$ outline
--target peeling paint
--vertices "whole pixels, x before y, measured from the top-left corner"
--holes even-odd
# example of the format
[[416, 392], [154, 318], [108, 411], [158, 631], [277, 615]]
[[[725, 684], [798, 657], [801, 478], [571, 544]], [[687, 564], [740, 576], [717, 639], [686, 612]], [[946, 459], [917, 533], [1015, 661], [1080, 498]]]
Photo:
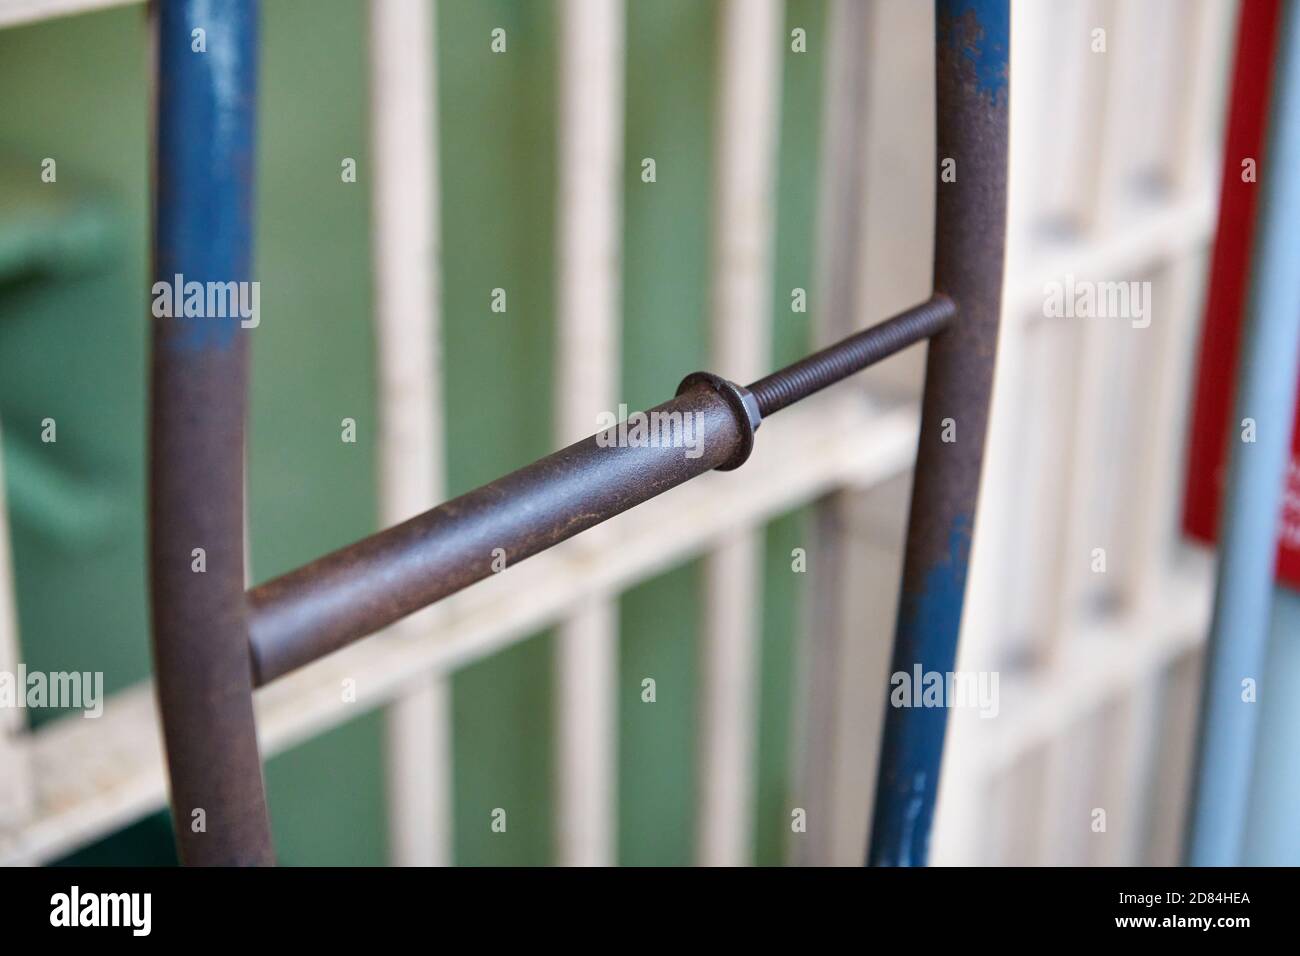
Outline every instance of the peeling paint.
[[971, 66], [971, 75], [977, 88], [995, 100], [1007, 94], [1008, 79], [1009, 25], [1009, 5], [1003, 0], [938, 0], [936, 9], [938, 38], [940, 44], [959, 51]]

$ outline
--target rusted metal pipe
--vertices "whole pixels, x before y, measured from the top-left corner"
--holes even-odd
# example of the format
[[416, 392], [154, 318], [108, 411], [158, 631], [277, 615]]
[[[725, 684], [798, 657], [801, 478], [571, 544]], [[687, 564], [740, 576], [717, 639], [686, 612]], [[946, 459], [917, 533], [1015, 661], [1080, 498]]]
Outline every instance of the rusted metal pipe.
[[[1009, 16], [1008, 0], [936, 0], [937, 190], [934, 287], [960, 303], [960, 313], [949, 329], [932, 340], [928, 353], [921, 423], [891, 673], [948, 673], [954, 670], [982, 461], [997, 343], [1003, 271], [1007, 169]], [[886, 707], [868, 862], [874, 865], [923, 865], [926, 861], [948, 713], [947, 707]]]
[[644, 413], [649, 424], [668, 423], [667, 440], [651, 446], [621, 441], [619, 427], [601, 432], [438, 507], [254, 588], [248, 596], [251, 613], [250, 648], [255, 683], [265, 684], [466, 587], [711, 469], [735, 469], [748, 457], [761, 418], [943, 329], [957, 311], [951, 299], [940, 296], [761, 380], [746, 389], [704, 372], [686, 376], [675, 398]]
[[[271, 864], [273, 855], [252, 704], [244, 584], [243, 506], [247, 347], [240, 315], [185, 315], [183, 303], [160, 298], [155, 285], [152, 349], [150, 460], [150, 576], [154, 672], [166, 748], [173, 817], [181, 862], [202, 865]], [[156, 7], [158, 72], [155, 165], [154, 277], [163, 287], [250, 280], [257, 9], [256, 0], [233, 0], [220, 4], [167, 0]], [[208, 52], [193, 52], [193, 31], [203, 29]]]
[[588, 438], [440, 506], [268, 582], [250, 591], [251, 654], [256, 682], [263, 684], [514, 564], [730, 459], [742, 442], [742, 430], [728, 401], [703, 383], [647, 413], [661, 423], [674, 420], [682, 431], [657, 447], [621, 444], [616, 429]]

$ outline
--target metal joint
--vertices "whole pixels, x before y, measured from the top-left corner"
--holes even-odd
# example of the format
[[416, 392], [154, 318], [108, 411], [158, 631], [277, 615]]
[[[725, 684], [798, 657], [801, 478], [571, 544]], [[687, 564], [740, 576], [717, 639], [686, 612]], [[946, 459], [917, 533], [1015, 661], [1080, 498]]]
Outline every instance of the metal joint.
[[717, 466], [715, 470], [726, 471], [735, 470], [745, 463], [752, 452], [755, 440], [755, 433], [763, 420], [757, 400], [750, 390], [710, 372], [698, 371], [686, 376], [678, 386], [675, 395], [679, 396], [692, 389], [705, 386], [725, 400], [735, 416], [740, 438], [735, 451], [726, 461]]

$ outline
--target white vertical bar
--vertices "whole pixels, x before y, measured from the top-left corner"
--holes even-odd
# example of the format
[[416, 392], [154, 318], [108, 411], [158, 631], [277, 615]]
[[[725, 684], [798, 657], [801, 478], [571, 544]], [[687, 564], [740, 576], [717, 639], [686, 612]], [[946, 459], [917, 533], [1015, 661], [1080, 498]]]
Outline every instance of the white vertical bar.
[[[1182, 495], [1182, 455], [1189, 389], [1201, 309], [1206, 261], [1200, 250], [1159, 264], [1151, 299], [1157, 304], [1152, 325], [1144, 333], [1142, 365], [1143, 394], [1139, 406], [1146, 417], [1140, 432], [1145, 437], [1136, 460], [1136, 496], [1125, 523], [1133, 572], [1124, 577], [1123, 588], [1127, 604], [1139, 613], [1158, 616], [1157, 596], [1177, 537], [1177, 513]], [[1167, 85], [1166, 97], [1155, 108], [1174, 115], [1177, 135], [1169, 136], [1156, 160], [1180, 197], [1200, 188], [1218, 189], [1212, 174], [1219, 145], [1212, 132], [1222, 102], [1214, 89], [1221, 84], [1227, 44], [1234, 32], [1224, 15], [1232, 13], [1235, 5], [1217, 0], [1197, 0], [1189, 13], [1183, 8], [1164, 8], [1165, 26], [1182, 28], [1181, 44], [1162, 66], [1165, 73], [1183, 78], [1182, 87]], [[1189, 77], [1180, 67], [1187, 62], [1216, 65], [1219, 69], [1199, 69]]]
[[[616, 410], [620, 360], [621, 175], [623, 142], [624, 0], [564, 0], [560, 8], [557, 363], [556, 420], [559, 443], [567, 444], [594, 432], [598, 412]], [[617, 609], [611, 597], [599, 597], [584, 604], [560, 625], [557, 646], [557, 852], [560, 865], [603, 866], [615, 863], [615, 759], [616, 751]], [[594, 529], [583, 537], [588, 542], [602, 538], [605, 529]]]
[[[0, 829], [19, 823], [29, 816], [34, 806], [34, 785], [27, 753], [20, 738], [25, 729], [22, 713], [18, 708], [2, 708], [0, 712]], [[5, 492], [3, 461], [0, 456], [0, 671], [12, 674], [17, 672], [20, 654], [10, 552], [10, 540]]]
[[599, 597], [584, 604], [560, 625], [557, 666], [560, 683], [557, 698], [557, 858], [561, 866], [610, 866], [616, 862], [616, 837], [615, 824], [617, 721], [615, 690], [617, 678], [617, 605], [611, 597]]
[[[712, 361], [716, 372], [743, 385], [766, 373], [769, 359], [775, 177], [781, 67], [780, 55], [784, 5], [778, 0], [726, 0], [721, 9], [720, 87], [715, 140]], [[751, 863], [753, 848], [753, 756], [755, 744], [761, 566], [761, 536], [749, 528], [722, 541], [706, 560], [702, 652], [701, 718], [699, 764], [700, 796], [697, 823], [697, 860], [701, 865], [728, 866]]]
[[388, 706], [385, 715], [385, 722], [390, 854], [393, 866], [447, 866], [452, 860], [451, 817], [451, 775], [452, 755], [450, 689], [446, 678], [439, 674], [422, 678]]
[[[370, 50], [374, 288], [379, 388], [379, 457], [381, 522], [385, 527], [434, 506], [444, 495], [443, 426], [441, 408], [440, 318], [438, 225], [439, 215], [433, 10], [430, 0], [370, 0]], [[385, 714], [390, 855], [396, 865], [446, 865], [450, 860], [450, 739], [449, 692], [443, 677], [420, 678]], [[427, 631], [438, 612], [433, 608], [390, 629], [391, 637], [415, 637]]]
[[1182, 71], [1182, 84], [1177, 91], [1177, 135], [1169, 151], [1170, 177], [1175, 189], [1183, 193], [1214, 187], [1220, 156], [1221, 142], [1215, 131], [1221, 119], [1228, 83], [1238, 7], [1234, 0], [1198, 0], [1195, 10], [1190, 16], [1191, 34], [1180, 51], [1183, 61], [1198, 64], [1196, 71]]
[[[1053, 590], [1050, 654], [1057, 655], [1084, 622], [1088, 600], [1101, 596], [1103, 578], [1093, 571], [1092, 550], [1102, 547], [1113, 561], [1115, 545], [1107, 539], [1101, 490], [1102, 478], [1095, 467], [1114, 446], [1115, 424], [1104, 416], [1108, 395], [1113, 391], [1119, 352], [1127, 346], [1122, 338], [1117, 341], [1116, 324], [1089, 318], [1070, 319], [1071, 350], [1077, 368], [1071, 415], [1069, 461], [1059, 579]], [[1104, 27], [1108, 30], [1107, 81], [1103, 97], [1086, 105], [1090, 113], [1101, 110], [1101, 142], [1096, 164], [1096, 186], [1091, 205], [1079, 212], [1086, 230], [1092, 236], [1110, 236], [1123, 226], [1133, 204], [1127, 199], [1137, 178], [1136, 160], [1127, 134], [1134, 129], [1146, 47], [1135, 40], [1141, 36], [1142, 11], [1137, 6], [1108, 5]], [[1137, 276], [1086, 275], [1077, 277], [1089, 281], [1133, 281]]]
[[[1037, 205], [1045, 214], [1047, 228], [1086, 228], [1098, 187], [1096, 158], [1098, 133], [1102, 118], [1101, 107], [1105, 92], [1107, 54], [1093, 52], [1093, 29], [1111, 26], [1107, 21], [1112, 0], [1082, 0], [1064, 4], [1024, 4], [1045, 9], [1050, 22], [1042, 51], [1049, 59], [1046, 76], [1041, 75], [1035, 80], [1048, 88], [1047, 96], [1033, 99], [1037, 107], [1048, 110], [1033, 117], [1037, 123], [1050, 127], [1057, 135], [1042, 137], [1031, 146], [1044, 160], [1034, 170]], [[1075, 111], [1069, 124], [1059, 123], [1059, 105], [1067, 102]], [[1035, 18], [1031, 21], [1036, 27], [1043, 24]]]
[[[829, 46], [825, 66], [825, 86], [816, 251], [816, 296], [822, 307], [814, 311], [814, 340], [822, 346], [849, 333], [858, 310], [859, 283], [855, 279], [861, 262], [865, 231], [862, 227], [866, 114], [869, 89], [868, 38], [875, 7], [849, 0], [834, 0], [827, 12]], [[826, 865], [831, 859], [836, 826], [835, 763], [839, 735], [838, 672], [844, 641], [845, 596], [847, 592], [850, 497], [835, 493], [819, 503], [815, 511], [811, 565], [815, 569], [804, 616], [806, 637], [799, 645], [799, 682], [794, 715], [795, 803], [806, 814], [806, 831], [788, 835], [787, 858], [796, 865]]]

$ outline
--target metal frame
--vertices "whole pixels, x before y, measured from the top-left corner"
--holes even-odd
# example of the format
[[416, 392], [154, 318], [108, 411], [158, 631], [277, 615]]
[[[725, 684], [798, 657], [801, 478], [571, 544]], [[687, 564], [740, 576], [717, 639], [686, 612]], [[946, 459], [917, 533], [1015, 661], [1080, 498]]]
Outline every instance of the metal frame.
[[[162, 317], [155, 324], [151, 477], [151, 559], [155, 662], [178, 844], [187, 864], [259, 864], [273, 861], [252, 706], [252, 690], [496, 572], [551, 546], [711, 469], [735, 469], [749, 457], [762, 418], [914, 343], [932, 337], [921, 436], [896, 661], [952, 669], [969, 537], [981, 462], [1001, 290], [1006, 148], [1007, 0], [938, 0], [939, 156], [957, 158], [958, 183], [940, 185], [933, 299], [743, 388], [707, 372], [686, 377], [675, 398], [651, 411], [699, 417], [702, 454], [690, 458], [681, 448], [610, 445], [608, 432], [585, 439], [506, 477], [243, 593], [243, 435], [247, 344], [237, 321]], [[240, 0], [203, 24], [223, 56], [189, 56], [196, 0], [176, 0], [160, 10], [156, 275], [198, 281], [249, 278], [257, 3]], [[877, 862], [923, 862], [944, 723], [889, 714], [873, 848]], [[947, 418], [957, 419], [961, 439], [951, 446], [939, 437]], [[195, 574], [192, 548], [205, 548], [207, 569]], [[920, 816], [899, 812], [928, 791]], [[209, 135], [186, 138], [194, 122]]]

